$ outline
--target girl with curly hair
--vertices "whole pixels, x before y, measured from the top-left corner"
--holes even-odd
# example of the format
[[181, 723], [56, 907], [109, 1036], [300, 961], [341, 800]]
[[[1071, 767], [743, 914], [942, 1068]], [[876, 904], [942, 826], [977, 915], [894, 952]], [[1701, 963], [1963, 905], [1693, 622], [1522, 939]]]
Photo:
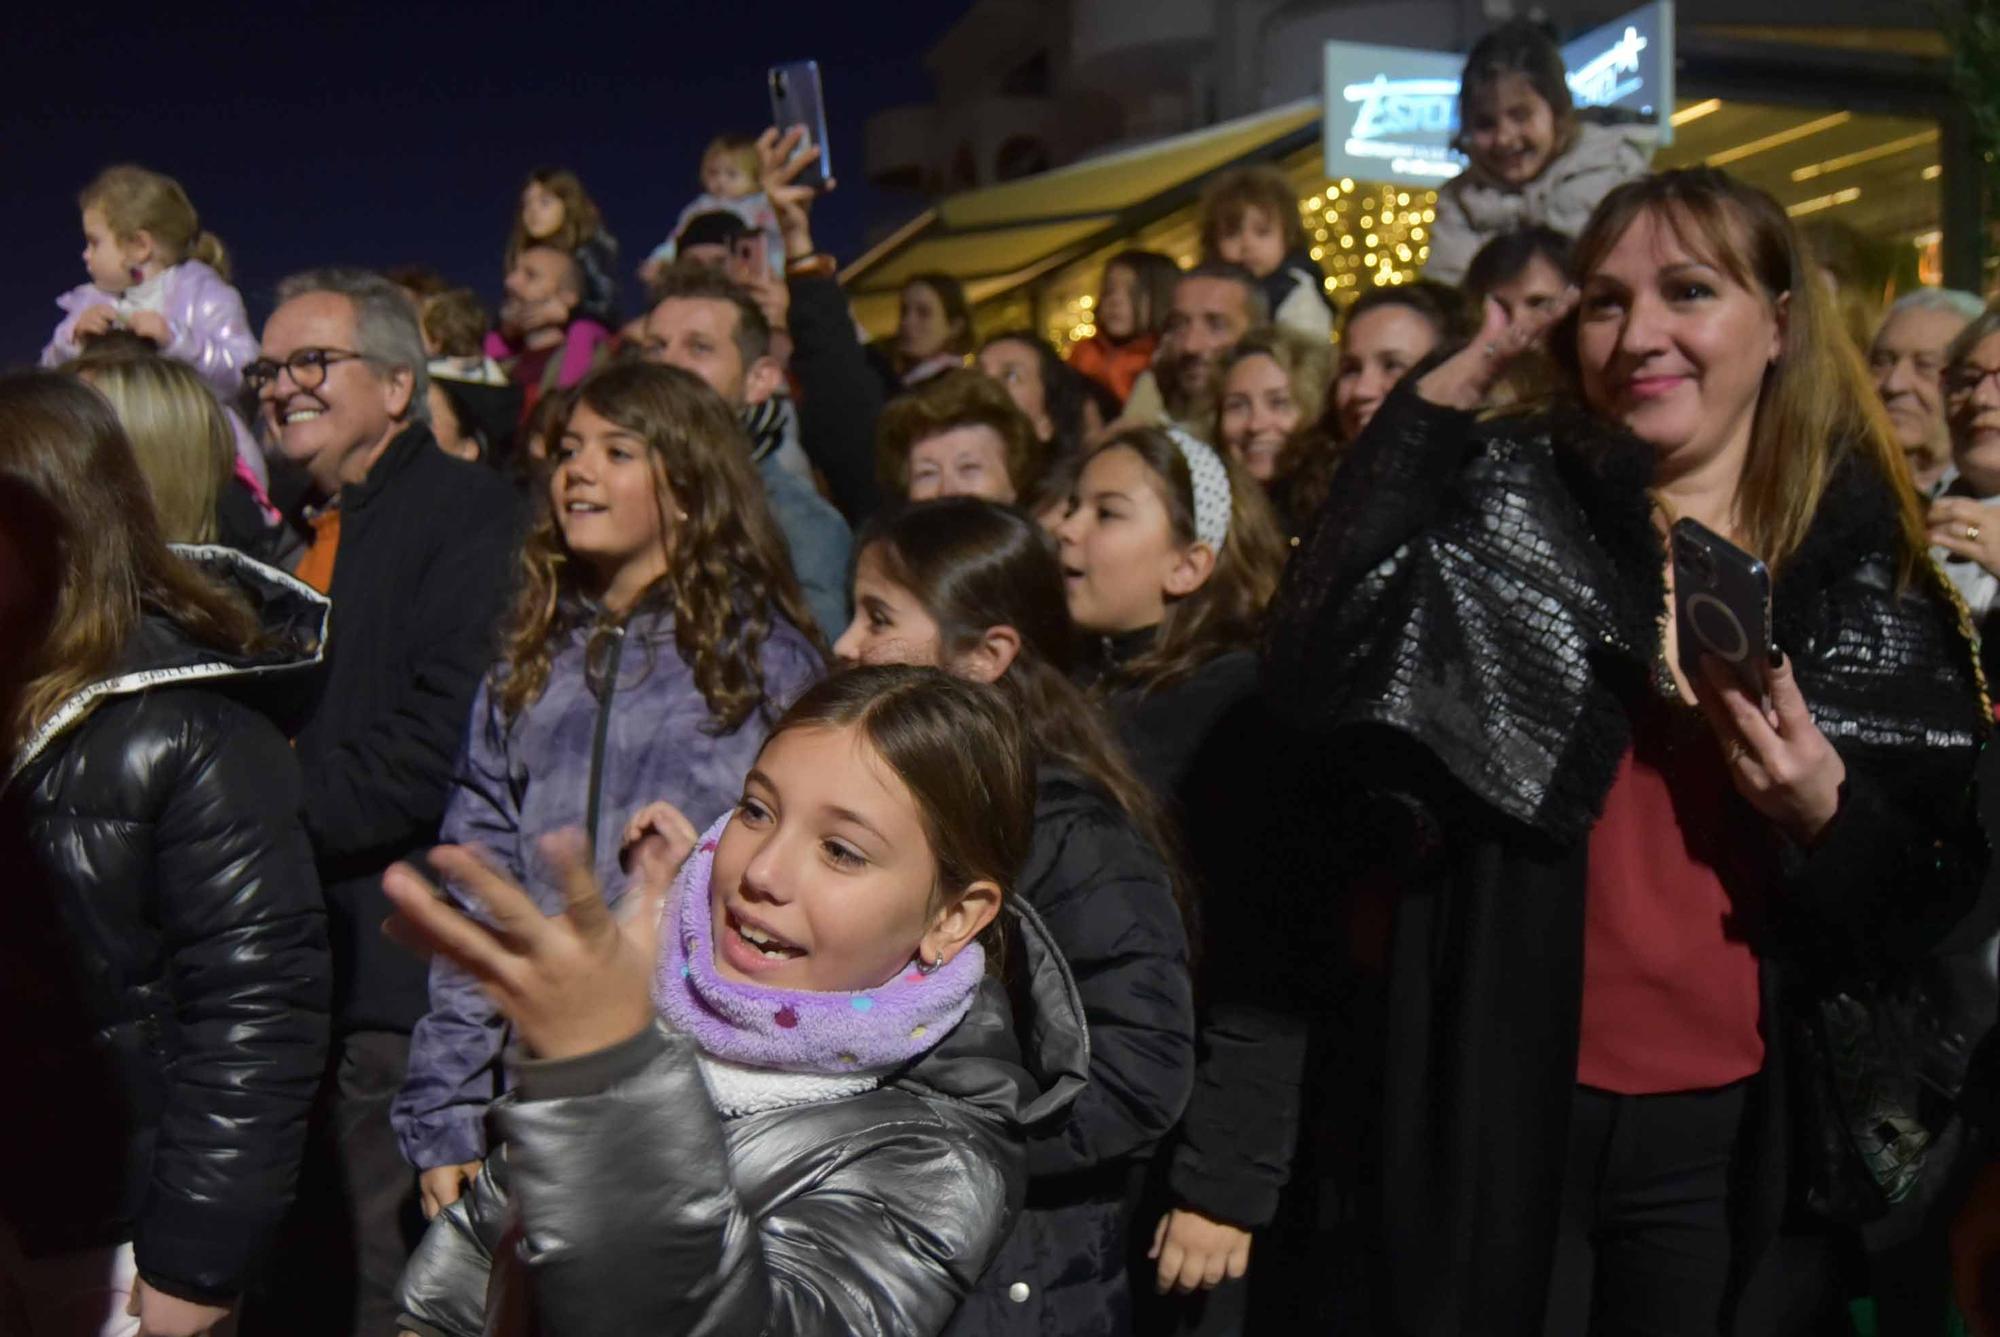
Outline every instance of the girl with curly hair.
[[[701, 830], [729, 809], [774, 719], [823, 670], [825, 649], [796, 585], [735, 416], [705, 382], [673, 367], [633, 364], [608, 368], [581, 384], [551, 453], [538, 519], [524, 545], [518, 594], [500, 658], [475, 702], [471, 730], [441, 831], [444, 843], [477, 846], [552, 914], [562, 903], [558, 883], [538, 851], [538, 837], [570, 826], [583, 829], [599, 883], [615, 896], [624, 888], [620, 834], [648, 804], [670, 805]], [[414, 1031], [409, 1075], [391, 1113], [404, 1153], [421, 1174], [427, 1215], [455, 1200], [484, 1155], [483, 1111], [498, 1092], [505, 1022], [469, 976], [441, 958], [431, 967], [431, 1009]]]

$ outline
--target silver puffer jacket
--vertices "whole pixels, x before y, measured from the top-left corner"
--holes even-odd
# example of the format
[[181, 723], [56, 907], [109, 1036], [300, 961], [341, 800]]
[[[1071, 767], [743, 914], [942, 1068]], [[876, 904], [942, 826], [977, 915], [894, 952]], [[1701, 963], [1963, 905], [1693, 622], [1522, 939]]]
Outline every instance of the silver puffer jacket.
[[1017, 1041], [1006, 987], [989, 978], [965, 1018], [939, 1045], [881, 1087], [858, 1095], [722, 1119], [715, 1113], [689, 1040], [660, 1026], [610, 1050], [568, 1062], [518, 1064], [516, 1089], [491, 1109], [492, 1141], [504, 1144], [466, 1195], [435, 1220], [400, 1281], [402, 1327], [432, 1337], [542, 1333], [561, 1336], [929, 1334], [938, 1333], [1000, 1246], [1023, 1199], [1025, 1132], [1060, 1118], [1086, 1079], [1088, 1045], [1082, 1010], [1065, 964], [1033, 913], [1021, 907], [1008, 948], [1025, 993], [1024, 1044]]

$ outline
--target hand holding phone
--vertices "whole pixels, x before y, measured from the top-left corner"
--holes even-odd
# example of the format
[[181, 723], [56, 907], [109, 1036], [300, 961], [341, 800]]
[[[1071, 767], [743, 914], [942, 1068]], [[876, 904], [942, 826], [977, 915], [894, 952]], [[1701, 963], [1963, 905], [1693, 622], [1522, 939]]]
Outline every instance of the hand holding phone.
[[1694, 520], [1684, 519], [1674, 525], [1671, 533], [1676, 629], [1680, 666], [1690, 685], [1703, 684], [1702, 656], [1712, 656], [1722, 663], [1750, 700], [1768, 705], [1766, 670], [1771, 642], [1771, 579], [1765, 563]]
[[771, 67], [768, 79], [774, 125], [781, 134], [795, 127], [804, 127], [805, 137], [796, 150], [800, 154], [815, 148], [819, 150], [817, 160], [806, 164], [796, 178], [797, 184], [822, 190], [831, 183], [833, 172], [820, 72], [816, 61], [799, 61]]

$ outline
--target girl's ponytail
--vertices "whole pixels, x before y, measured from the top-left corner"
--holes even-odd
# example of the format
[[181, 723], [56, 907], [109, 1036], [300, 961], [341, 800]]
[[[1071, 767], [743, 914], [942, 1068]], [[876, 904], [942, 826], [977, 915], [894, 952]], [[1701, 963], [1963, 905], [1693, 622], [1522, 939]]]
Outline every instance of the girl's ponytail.
[[221, 239], [211, 232], [204, 229], [198, 231], [188, 245], [184, 259], [199, 261], [213, 270], [226, 282], [230, 280], [230, 263], [228, 251]]

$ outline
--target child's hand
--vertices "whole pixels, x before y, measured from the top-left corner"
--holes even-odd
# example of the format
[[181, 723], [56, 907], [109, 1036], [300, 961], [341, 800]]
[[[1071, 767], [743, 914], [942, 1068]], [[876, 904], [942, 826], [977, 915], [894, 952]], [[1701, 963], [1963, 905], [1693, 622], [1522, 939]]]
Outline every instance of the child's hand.
[[678, 874], [680, 867], [699, 841], [699, 833], [686, 816], [670, 803], [659, 801], [641, 807], [628, 822], [620, 840], [620, 864], [623, 869], [634, 876], [636, 885], [664, 890]]
[[1156, 1288], [1161, 1294], [1171, 1290], [1184, 1294], [1215, 1287], [1224, 1279], [1239, 1279], [1246, 1274], [1252, 1241], [1251, 1233], [1183, 1207], [1171, 1210], [1160, 1220], [1147, 1258], [1159, 1261]]
[[[803, 126], [794, 126], [781, 135], [776, 127], [766, 129], [756, 142], [760, 165], [760, 185], [777, 218], [788, 259], [803, 259], [815, 253], [810, 230], [810, 209], [817, 192], [811, 187], [792, 184], [805, 167], [819, 158], [820, 150], [815, 147], [793, 157], [807, 133]], [[836, 184], [829, 179], [823, 188], [830, 192]]]
[[135, 334], [147, 339], [163, 349], [172, 342], [171, 329], [164, 317], [154, 311], [139, 311], [130, 316], [126, 323], [128, 328]]
[[99, 337], [118, 327], [120, 322], [115, 307], [102, 303], [89, 307], [78, 316], [72, 327], [72, 339], [80, 343], [83, 339]]
[[564, 907], [560, 914], [546, 917], [521, 888], [462, 846], [438, 847], [430, 856], [435, 871], [483, 906], [491, 928], [458, 911], [411, 865], [399, 862], [384, 875], [383, 886], [407, 927], [474, 976], [513, 1024], [536, 1057], [560, 1060], [605, 1049], [635, 1036], [653, 1024], [652, 975], [657, 961], [659, 926], [666, 890], [649, 876], [636, 883], [626, 898], [626, 914], [614, 918], [595, 881], [581, 832], [569, 830], [541, 841], [541, 852], [562, 888]]
[[478, 1175], [484, 1162], [473, 1160], [465, 1163], [439, 1166], [420, 1172], [419, 1180], [422, 1208], [426, 1220], [432, 1220], [445, 1208], [456, 1202], [464, 1191]]

